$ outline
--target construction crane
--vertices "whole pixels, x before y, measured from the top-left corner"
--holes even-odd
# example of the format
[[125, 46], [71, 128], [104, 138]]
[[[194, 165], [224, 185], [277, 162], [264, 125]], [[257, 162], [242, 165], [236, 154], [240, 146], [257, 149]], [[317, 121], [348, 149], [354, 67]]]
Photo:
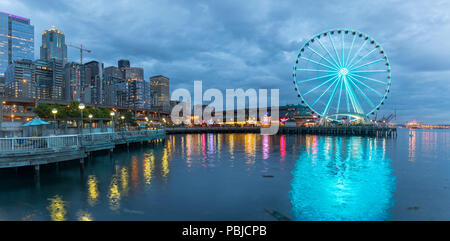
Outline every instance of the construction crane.
[[83, 64], [83, 51], [87, 51], [85, 52], [89, 53], [92, 51], [84, 48], [83, 47], [82, 45], [78, 46], [73, 45], [69, 44], [66, 45], [80, 50], [80, 64]]

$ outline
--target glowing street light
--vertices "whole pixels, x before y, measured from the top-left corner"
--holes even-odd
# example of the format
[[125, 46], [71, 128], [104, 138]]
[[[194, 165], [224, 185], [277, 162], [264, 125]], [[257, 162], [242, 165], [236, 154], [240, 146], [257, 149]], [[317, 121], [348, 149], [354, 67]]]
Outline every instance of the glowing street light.
[[82, 103], [80, 103], [78, 107], [81, 111], [81, 135], [83, 132], [83, 110], [85, 109], [85, 105]]
[[115, 127], [114, 124], [115, 126], [114, 119], [115, 113], [116, 112], [112, 111], [110, 113], [112, 125], [112, 132], [114, 132]]
[[125, 116], [123, 116], [123, 114], [120, 118], [122, 120], [122, 124], [121, 125], [123, 129], [124, 123]]
[[88, 117], [90, 121], [90, 134], [92, 131], [92, 121], [93, 115], [91, 114], [89, 114]]
[[54, 117], [54, 135], [56, 135], [56, 127], [57, 129], [56, 124], [56, 115], [58, 112], [59, 111], [55, 108], [53, 108], [51, 112], [53, 113]]

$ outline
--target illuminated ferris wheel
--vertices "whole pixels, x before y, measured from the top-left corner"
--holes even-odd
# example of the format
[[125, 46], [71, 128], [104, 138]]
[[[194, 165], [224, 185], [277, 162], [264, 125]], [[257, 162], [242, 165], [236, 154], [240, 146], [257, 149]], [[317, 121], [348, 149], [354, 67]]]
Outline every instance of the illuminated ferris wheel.
[[385, 101], [391, 84], [391, 72], [388, 58], [380, 44], [368, 35], [358, 31], [346, 29], [336, 29], [323, 32], [314, 36], [305, 43], [299, 50], [293, 70], [294, 84], [302, 103], [306, 105], [324, 120], [340, 121], [345, 120], [368, 120], [368, 116], [375, 113]]

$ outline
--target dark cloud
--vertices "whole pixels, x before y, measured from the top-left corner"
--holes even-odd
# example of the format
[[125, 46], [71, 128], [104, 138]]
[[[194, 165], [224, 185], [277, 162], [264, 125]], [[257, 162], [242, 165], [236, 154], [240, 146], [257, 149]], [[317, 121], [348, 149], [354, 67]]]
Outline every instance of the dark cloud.
[[[449, 3], [445, 1], [290, 1], [201, 1], [108, 1], [104, 0], [70, 1], [0, 0], [0, 10], [30, 18], [36, 30], [36, 58], [39, 54], [40, 32], [54, 25], [65, 32], [67, 43], [82, 44], [94, 51], [86, 56], [86, 60], [95, 59], [103, 61], [107, 65], [115, 65], [118, 59], [129, 58], [134, 66], [144, 66], [146, 79], [153, 75], [162, 74], [171, 78], [171, 87], [192, 89], [193, 80], [203, 80], [204, 88], [280, 88], [280, 104], [298, 103], [292, 84], [291, 71], [298, 47], [314, 34], [330, 28], [345, 27], [359, 30], [369, 34], [383, 45], [391, 61], [393, 78], [391, 93], [380, 115], [387, 114], [397, 111], [397, 120], [401, 122], [414, 119], [430, 122], [447, 123], [450, 118], [449, 98], [450, 84], [450, 43], [448, 39], [450, 34]], [[69, 49], [69, 59], [79, 61], [79, 52], [75, 49]]]

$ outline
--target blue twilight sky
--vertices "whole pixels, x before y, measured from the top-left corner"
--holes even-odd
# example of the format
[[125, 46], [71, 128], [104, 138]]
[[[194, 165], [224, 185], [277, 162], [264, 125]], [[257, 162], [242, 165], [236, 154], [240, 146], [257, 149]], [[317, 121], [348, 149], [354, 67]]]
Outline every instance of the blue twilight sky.
[[[320, 1], [274, 1], [254, 0], [238, 1], [231, 0], [215, 1], [201, 0], [197, 1], [153, 0], [138, 1], [128, 0], [115, 1], [103, 0], [76, 1], [24, 0], [0, 0], [0, 10], [29, 18], [35, 27], [35, 55], [38, 59], [42, 32], [54, 25], [66, 34], [66, 42], [77, 45], [81, 43], [94, 51], [85, 56], [86, 61], [94, 59], [103, 61], [106, 66], [115, 65], [119, 58], [130, 59], [132, 65], [144, 67], [146, 79], [154, 75], [162, 74], [171, 78], [171, 90], [178, 88], [193, 89], [193, 80], [203, 80], [203, 88], [280, 88], [280, 104], [299, 103], [292, 82], [292, 67], [298, 49], [302, 43], [313, 35], [327, 29], [345, 27], [359, 30], [368, 34], [381, 43], [390, 59], [392, 70], [392, 83], [391, 92], [381, 114], [387, 114], [397, 110], [397, 123], [415, 119], [421, 121], [436, 123], [450, 123], [450, 16], [450, 1], [344, 1], [340, 0]], [[69, 48], [69, 61], [79, 61], [79, 51]]]

